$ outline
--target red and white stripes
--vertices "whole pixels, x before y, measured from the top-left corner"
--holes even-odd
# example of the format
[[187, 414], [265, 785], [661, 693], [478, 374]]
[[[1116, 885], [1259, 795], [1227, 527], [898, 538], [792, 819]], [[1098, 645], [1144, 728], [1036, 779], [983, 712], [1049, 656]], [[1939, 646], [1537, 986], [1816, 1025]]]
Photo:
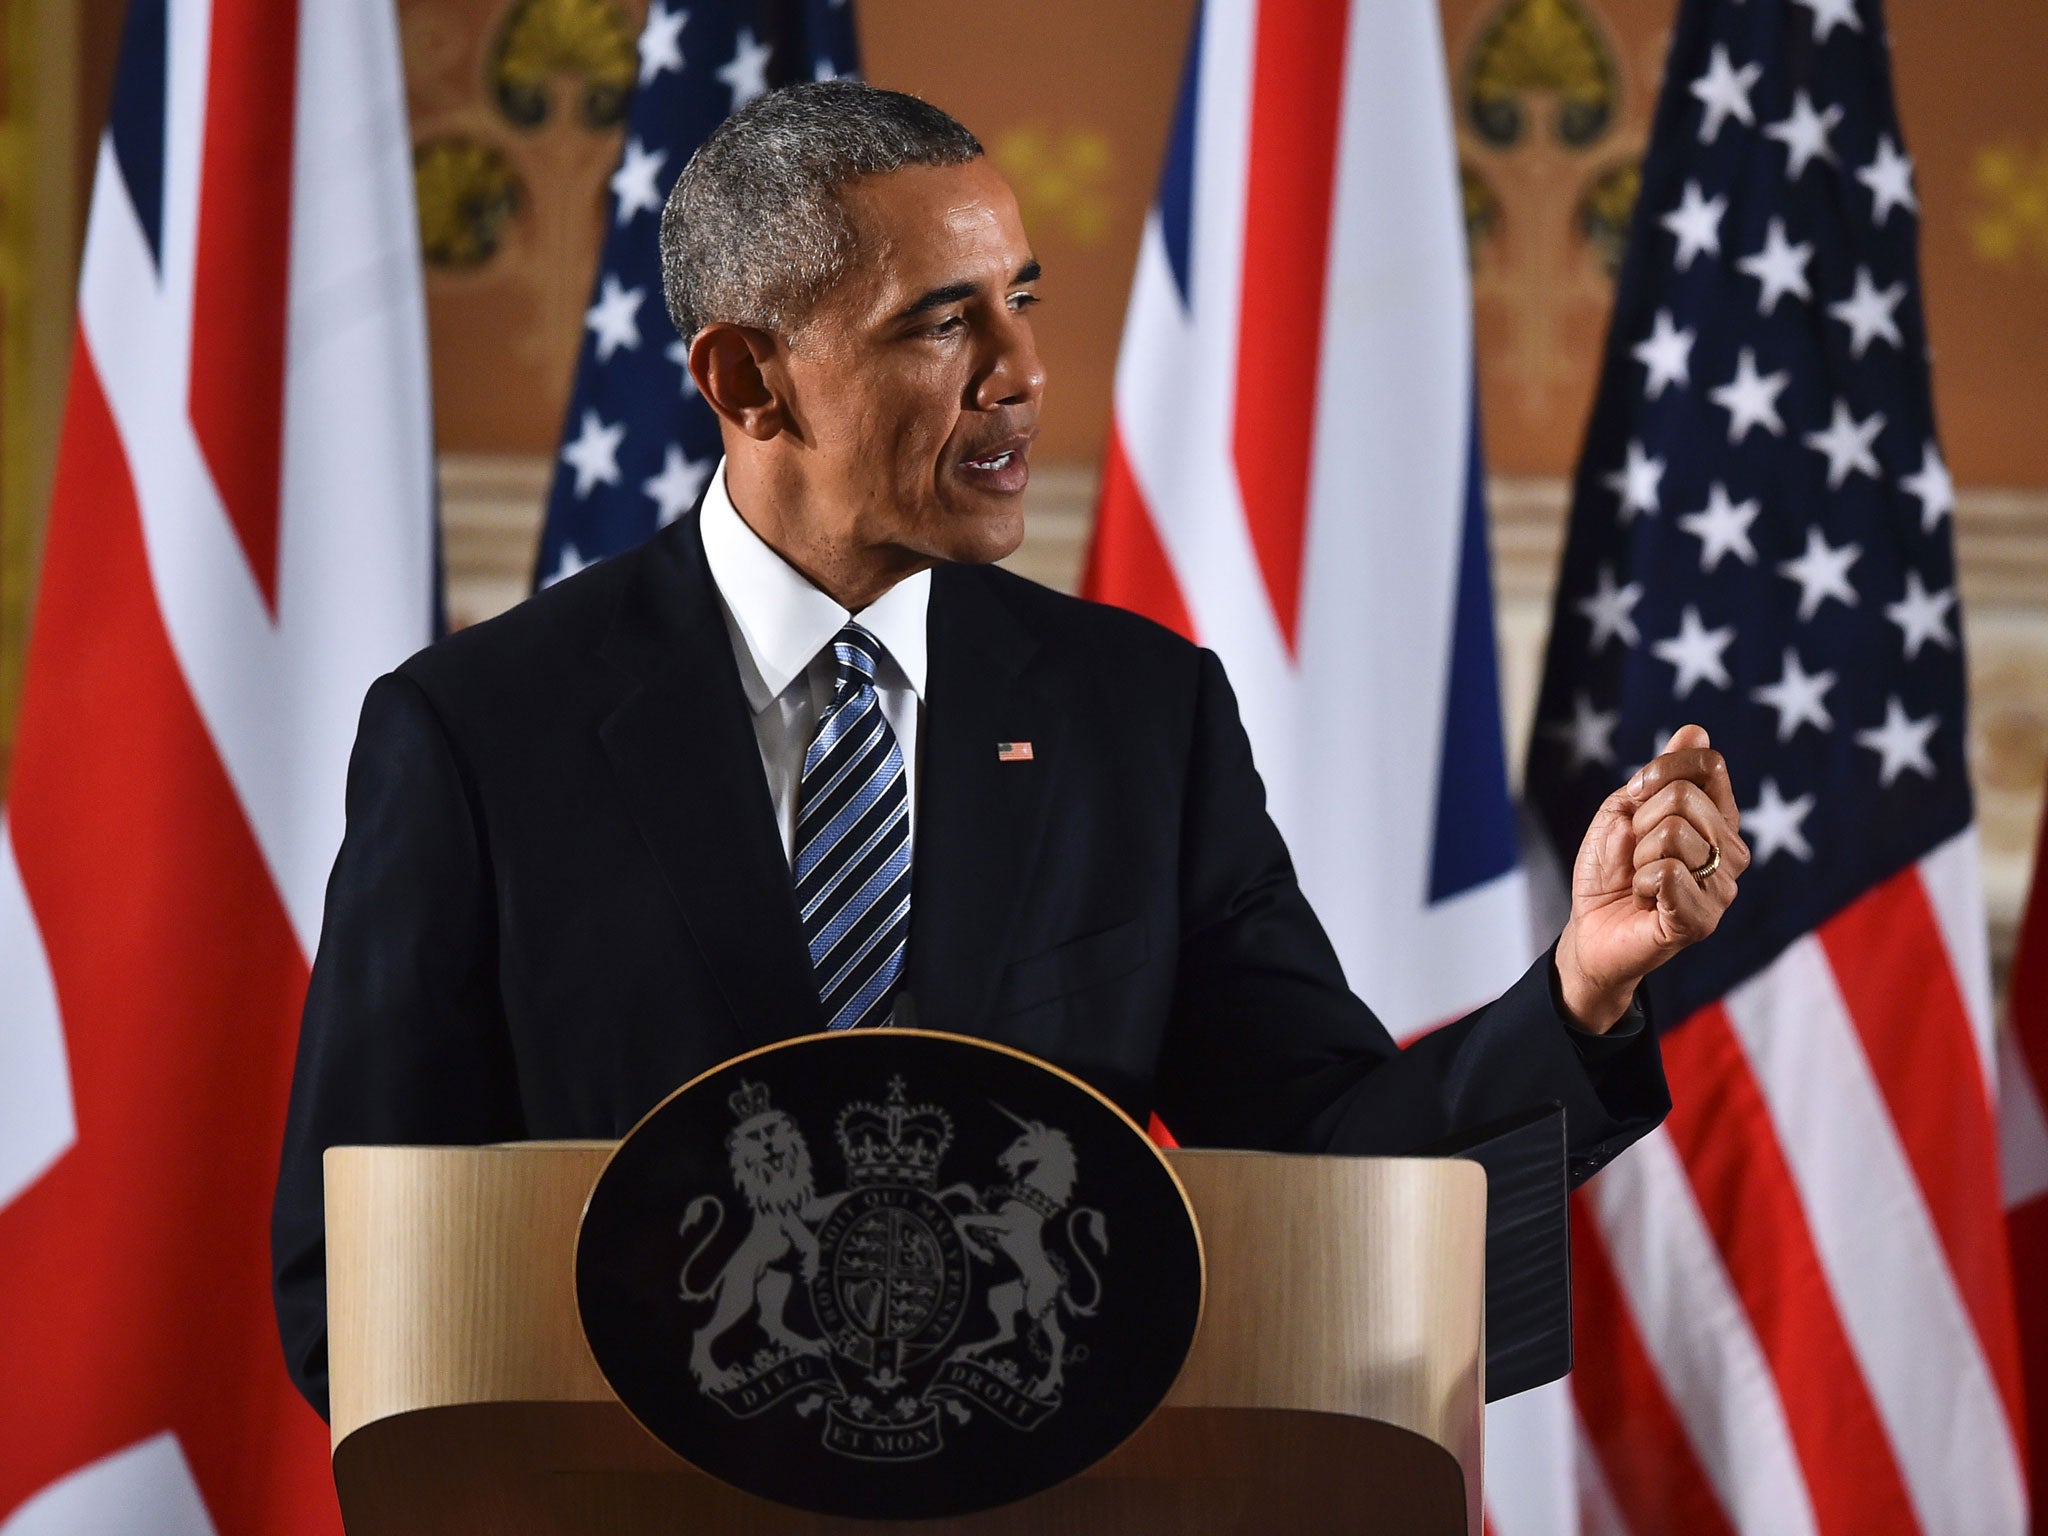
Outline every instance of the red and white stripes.
[[1667, 1033], [1664, 1053], [1676, 1108], [1667, 1128], [1593, 1181], [1580, 1209], [1577, 1399], [1621, 1528], [1629, 1531], [2022, 1532], [2027, 1515], [2014, 1325], [1997, 1191], [1990, 1187], [1992, 1112], [1985, 1055], [1961, 968], [1982, 956], [1945, 939], [1950, 930], [1982, 931], [1959, 910], [1974, 898], [1975, 834], [1966, 834], [1869, 892], [1722, 1000]]

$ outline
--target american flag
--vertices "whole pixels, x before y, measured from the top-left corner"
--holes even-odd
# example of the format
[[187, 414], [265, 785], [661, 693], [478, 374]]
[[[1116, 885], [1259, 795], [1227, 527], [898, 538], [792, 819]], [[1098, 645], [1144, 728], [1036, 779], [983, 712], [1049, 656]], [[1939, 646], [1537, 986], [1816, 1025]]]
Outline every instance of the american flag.
[[653, 0], [638, 42], [638, 75], [620, 162], [608, 185], [607, 226], [535, 569], [535, 588], [545, 587], [598, 560], [632, 547], [694, 506], [721, 454], [716, 418], [696, 392], [686, 366], [687, 349], [667, 318], [660, 279], [657, 228], [667, 194], [695, 149], [728, 114], [782, 84], [845, 77], [858, 71], [851, 0], [695, 0], [686, 7]]
[[1965, 747], [1965, 687], [1952, 534], [1953, 490], [1936, 441], [1917, 267], [1918, 199], [1892, 97], [1880, 0], [1686, 0], [1678, 19], [1575, 497], [1527, 781], [1554, 848], [1573, 850], [1598, 802], [1680, 722], [1700, 721], [1729, 759], [1755, 864], [1716, 938], [1673, 961], [1650, 982], [1676, 1107], [1668, 1125], [1587, 1187], [1576, 1214], [1579, 1351], [1574, 1390], [1588, 1438], [1589, 1528], [1636, 1532], [2021, 1532], [2027, 1524], [2020, 1379], [1995, 1148], [1988, 966]]
[[349, 746], [367, 686], [433, 637], [434, 502], [425, 318], [397, 18], [386, 0], [130, 0], [85, 231], [75, 345], [9, 798], [0, 828], [0, 1531], [70, 1536], [115, 1529], [157, 1536], [319, 1536], [340, 1531], [324, 1428], [287, 1379], [270, 1298], [269, 1216], [302, 1000], [343, 820]]

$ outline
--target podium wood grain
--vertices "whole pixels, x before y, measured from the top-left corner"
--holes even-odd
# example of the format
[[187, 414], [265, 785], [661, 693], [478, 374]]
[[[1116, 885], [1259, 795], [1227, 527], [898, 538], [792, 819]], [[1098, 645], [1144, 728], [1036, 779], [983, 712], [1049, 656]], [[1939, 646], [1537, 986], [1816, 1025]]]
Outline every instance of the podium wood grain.
[[823, 1536], [944, 1531], [969, 1536], [1256, 1536], [1271, 1532], [1464, 1534], [1479, 1531], [1483, 1346], [1484, 1175], [1474, 1164], [1437, 1160], [1321, 1158], [1200, 1151], [1169, 1154], [1198, 1214], [1207, 1264], [1206, 1310], [1190, 1358], [1165, 1407], [1131, 1440], [1083, 1477], [1017, 1505], [964, 1520], [904, 1523], [840, 1521], [802, 1514], [739, 1493], [688, 1467], [638, 1426], [612, 1396], [583, 1343], [572, 1290], [576, 1225], [610, 1143], [536, 1143], [484, 1148], [335, 1148], [325, 1158], [335, 1477], [349, 1536], [437, 1536], [486, 1531], [511, 1536]]

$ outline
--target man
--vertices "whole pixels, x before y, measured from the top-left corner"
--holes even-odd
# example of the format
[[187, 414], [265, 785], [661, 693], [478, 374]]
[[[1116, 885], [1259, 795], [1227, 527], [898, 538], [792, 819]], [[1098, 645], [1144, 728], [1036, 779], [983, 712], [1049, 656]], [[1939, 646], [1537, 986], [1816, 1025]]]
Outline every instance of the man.
[[1229, 686], [1216, 657], [1137, 617], [1055, 594], [991, 567], [1015, 548], [1045, 378], [1031, 339], [1039, 275], [1010, 190], [959, 123], [910, 97], [837, 81], [769, 95], [730, 118], [683, 171], [661, 222], [665, 288], [695, 382], [721, 419], [726, 456], [700, 507], [650, 541], [414, 658], [368, 693], [349, 781], [347, 822], [308, 998], [274, 1225], [277, 1303], [291, 1370], [317, 1407], [326, 1391], [320, 1154], [329, 1144], [619, 1136], [673, 1087], [743, 1049], [810, 1031], [913, 1022], [1021, 1047], [1092, 1082], [1140, 1120], [1156, 1111], [1184, 1142], [1304, 1150], [1402, 1152], [1546, 1099], [1566, 1105], [1573, 1174], [1580, 1179], [1656, 1123], [1668, 1106], [1656, 1045], [1632, 999], [1643, 974], [1714, 927], [1747, 860], [1725, 766], [1693, 727], [1604, 805], [1576, 862], [1573, 917], [1557, 943], [1502, 999], [1402, 1053], [1347, 986], [1271, 823]]

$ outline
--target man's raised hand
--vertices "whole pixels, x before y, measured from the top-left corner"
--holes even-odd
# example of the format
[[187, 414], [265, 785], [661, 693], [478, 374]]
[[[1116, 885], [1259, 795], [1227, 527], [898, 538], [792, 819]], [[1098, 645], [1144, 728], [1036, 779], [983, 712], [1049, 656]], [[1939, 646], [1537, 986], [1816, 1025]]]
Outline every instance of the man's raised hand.
[[1682, 949], [1713, 933], [1752, 857], [1739, 832], [1740, 818], [1725, 761], [1701, 726], [1686, 725], [1673, 734], [1663, 751], [1600, 805], [1577, 854], [1572, 872], [1572, 913], [1555, 952], [1559, 984], [1566, 1007], [1583, 1027], [1602, 1032], [1622, 1018], [1641, 979]]

